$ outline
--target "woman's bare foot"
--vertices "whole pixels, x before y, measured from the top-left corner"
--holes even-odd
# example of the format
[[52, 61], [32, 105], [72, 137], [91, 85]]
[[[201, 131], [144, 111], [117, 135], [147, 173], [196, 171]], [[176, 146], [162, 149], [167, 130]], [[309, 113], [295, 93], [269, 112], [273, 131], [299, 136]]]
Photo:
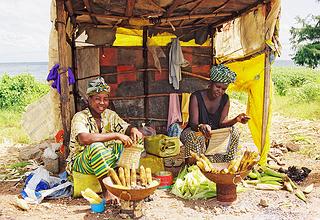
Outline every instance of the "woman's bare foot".
[[114, 195], [106, 190], [107, 191], [103, 192], [103, 197], [105, 198], [107, 206], [108, 205], [112, 205], [110, 206], [114, 205], [117, 206], [115, 205], [119, 205], [119, 198]]

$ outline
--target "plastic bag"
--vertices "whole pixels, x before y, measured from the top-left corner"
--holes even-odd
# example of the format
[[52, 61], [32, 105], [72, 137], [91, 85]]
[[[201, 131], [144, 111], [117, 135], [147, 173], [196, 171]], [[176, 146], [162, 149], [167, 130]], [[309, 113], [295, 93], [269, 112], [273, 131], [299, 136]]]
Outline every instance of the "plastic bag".
[[25, 185], [21, 193], [22, 196], [27, 202], [39, 204], [44, 198], [51, 199], [66, 197], [71, 196], [72, 187], [72, 183], [65, 179], [61, 179], [57, 177], [50, 176], [47, 170], [41, 166], [27, 175], [27, 178], [25, 182]]

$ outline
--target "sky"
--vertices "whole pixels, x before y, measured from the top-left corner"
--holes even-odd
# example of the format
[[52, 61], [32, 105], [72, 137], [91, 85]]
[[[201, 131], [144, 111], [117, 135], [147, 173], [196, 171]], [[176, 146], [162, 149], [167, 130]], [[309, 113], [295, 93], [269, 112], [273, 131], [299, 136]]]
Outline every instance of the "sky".
[[[49, 34], [51, 29], [50, 10], [51, 0], [0, 0], [0, 8], [2, 9], [0, 15], [0, 63], [7, 62], [39, 62], [48, 61], [48, 50]], [[278, 59], [286, 60], [290, 59], [290, 55], [292, 52], [289, 41], [290, 35], [290, 29], [292, 26], [296, 26], [295, 16], [305, 17], [309, 14], [319, 14], [320, 10], [320, 3], [315, 0], [282, 0], [281, 5], [282, 9], [281, 13], [280, 28], [280, 41], [282, 44], [282, 56]]]

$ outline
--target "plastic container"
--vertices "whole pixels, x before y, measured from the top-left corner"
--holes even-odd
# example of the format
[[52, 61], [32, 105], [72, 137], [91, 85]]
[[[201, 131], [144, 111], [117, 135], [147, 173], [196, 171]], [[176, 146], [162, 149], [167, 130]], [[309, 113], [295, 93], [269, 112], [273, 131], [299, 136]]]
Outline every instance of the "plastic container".
[[160, 180], [160, 184], [158, 188], [159, 189], [170, 189], [172, 184], [173, 184], [173, 180], [172, 173], [168, 171], [160, 171], [155, 174], [155, 178], [159, 179]]
[[91, 206], [91, 211], [95, 213], [101, 213], [105, 211], [106, 200], [104, 198], [101, 203], [97, 204], [90, 204]]

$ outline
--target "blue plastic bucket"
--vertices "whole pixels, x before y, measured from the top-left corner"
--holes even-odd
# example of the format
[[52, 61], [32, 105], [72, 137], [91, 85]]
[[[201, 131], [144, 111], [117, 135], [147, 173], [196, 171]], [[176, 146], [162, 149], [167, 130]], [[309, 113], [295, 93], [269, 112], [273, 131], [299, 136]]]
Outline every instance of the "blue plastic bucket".
[[104, 212], [106, 203], [106, 201], [104, 198], [101, 203], [97, 204], [91, 204], [91, 208], [92, 212], [97, 213], [99, 213]]

